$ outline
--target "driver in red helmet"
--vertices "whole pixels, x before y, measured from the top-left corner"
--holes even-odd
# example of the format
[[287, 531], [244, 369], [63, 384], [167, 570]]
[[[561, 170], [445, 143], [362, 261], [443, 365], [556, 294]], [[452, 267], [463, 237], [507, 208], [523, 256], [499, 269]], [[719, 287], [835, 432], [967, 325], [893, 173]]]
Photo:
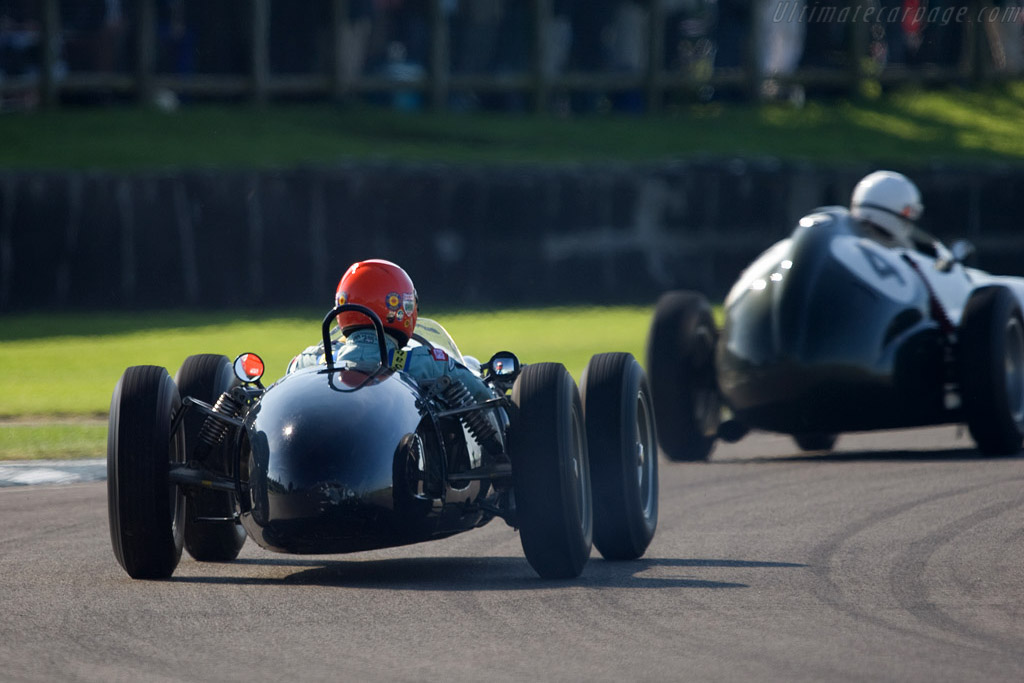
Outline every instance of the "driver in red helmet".
[[[338, 284], [335, 300], [336, 304], [359, 304], [375, 312], [383, 323], [389, 363], [392, 370], [404, 372], [418, 381], [437, 379], [445, 375], [462, 382], [477, 401], [492, 399], [494, 395], [478, 376], [463, 366], [442, 349], [425, 346], [407, 346], [415, 329], [418, 315], [418, 298], [412, 280], [402, 268], [389, 261], [374, 259], [355, 263], [348, 268]], [[337, 316], [337, 324], [344, 338], [332, 342], [335, 364], [373, 369], [381, 362], [376, 332], [366, 315], [353, 311], [344, 311]], [[324, 362], [322, 343], [308, 348], [291, 361], [288, 372]]]

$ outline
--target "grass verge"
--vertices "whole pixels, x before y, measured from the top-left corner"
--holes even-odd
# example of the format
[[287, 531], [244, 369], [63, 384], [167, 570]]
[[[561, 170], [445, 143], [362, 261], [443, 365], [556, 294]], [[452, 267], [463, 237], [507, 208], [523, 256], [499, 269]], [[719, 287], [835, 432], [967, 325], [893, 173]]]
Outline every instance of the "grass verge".
[[103, 457], [105, 453], [107, 430], [106, 421], [98, 419], [94, 421], [82, 420], [43, 424], [17, 421], [9, 422], [0, 421], [0, 460], [72, 459], [81, 458]]
[[906, 90], [862, 100], [810, 100], [802, 109], [786, 104], [713, 103], [681, 106], [656, 116], [598, 115], [564, 118], [506, 114], [407, 113], [361, 106], [344, 108], [327, 105], [274, 105], [270, 107], [190, 105], [171, 114], [143, 108], [118, 107], [70, 109], [0, 117], [0, 167], [141, 169], [184, 167], [281, 167], [371, 160], [456, 163], [514, 163], [639, 162], [700, 157], [770, 157], [831, 163], [867, 162], [903, 165], [945, 161], [1024, 161], [1024, 137], [1017, 134], [1024, 112], [1024, 82], [975, 90]]
[[[126, 366], [148, 364], [166, 367], [173, 377], [186, 356], [197, 353], [220, 353], [232, 358], [242, 352], [257, 352], [266, 360], [268, 381], [281, 377], [291, 357], [319, 339], [321, 313], [260, 314], [236, 313], [175, 313], [64, 315], [59, 320], [41, 315], [4, 316], [0, 324], [0, 459], [99, 457], [105, 452], [106, 416], [114, 386]], [[605, 351], [629, 351], [643, 362], [643, 347], [651, 312], [649, 307], [612, 307], [608, 308], [560, 308], [441, 314], [434, 316], [446, 326], [464, 353], [485, 360], [498, 350], [514, 351], [524, 362], [561, 361], [578, 380], [590, 356]]]

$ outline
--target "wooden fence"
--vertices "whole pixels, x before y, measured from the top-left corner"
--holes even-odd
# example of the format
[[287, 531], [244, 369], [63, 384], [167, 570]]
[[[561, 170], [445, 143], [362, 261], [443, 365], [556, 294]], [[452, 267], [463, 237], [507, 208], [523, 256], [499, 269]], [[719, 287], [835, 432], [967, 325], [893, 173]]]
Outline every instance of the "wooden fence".
[[[269, 44], [272, 0], [248, 0], [243, 20], [250, 37], [247, 72], [239, 74], [162, 74], [155, 69], [157, 49], [156, 0], [135, 0], [131, 36], [133, 73], [59, 73], [61, 21], [59, 0], [41, 0], [41, 63], [38, 76], [32, 77], [43, 106], [57, 106], [65, 95], [111, 92], [148, 102], [158, 90], [167, 89], [180, 95], [216, 98], [243, 98], [258, 103], [285, 96], [339, 98], [367, 92], [418, 91], [434, 109], [446, 108], [454, 91], [517, 93], [528, 96], [535, 112], [548, 111], [553, 93], [587, 90], [611, 93], [630, 91], [643, 93], [647, 112], [663, 108], [667, 93], [691, 93], [702, 87], [727, 87], [755, 94], [760, 80], [752, 55], [754, 35], [749, 36], [746, 63], [739, 67], [717, 68], [703, 75], [665, 68], [666, 0], [647, 0], [648, 32], [646, 65], [642, 70], [626, 74], [574, 71], [554, 73], [548, 68], [550, 43], [538, 37], [548, 35], [552, 20], [552, 0], [516, 0], [529, 3], [532, 32], [530, 66], [520, 73], [471, 75], [452, 73], [450, 54], [451, 44], [444, 0], [424, 0], [429, 7], [430, 61], [422, 76], [400, 82], [373, 74], [346, 78], [344, 64], [344, 38], [350, 0], [331, 0], [331, 65], [322, 73], [272, 74]], [[975, 83], [1007, 75], [996, 68], [998, 8], [989, 0], [974, 0], [956, 5], [964, 9], [953, 19], [962, 25], [963, 37], [954, 66], [888, 66], [877, 70], [867, 58], [872, 22], [863, 20], [874, 5], [870, 0], [835, 0], [837, 10], [846, 10], [844, 25], [845, 65], [834, 68], [800, 68], [784, 80], [806, 86], [823, 85], [856, 93], [866, 79], [881, 83], [932, 82]], [[0, 84], [0, 94], [25, 87], [26, 79], [9, 78]]]
[[[847, 203], [854, 184], [874, 167], [866, 164], [837, 167], [772, 161], [708, 161], [636, 165], [540, 166], [455, 166], [373, 163], [271, 170], [0, 172], [0, 314], [13, 311], [87, 309], [291, 307], [321, 304], [348, 263], [373, 256], [398, 261], [413, 275], [421, 295], [435, 306], [487, 308], [541, 304], [590, 305], [618, 302], [649, 303], [669, 288], [699, 289], [719, 301], [744, 267], [763, 249], [790, 233], [800, 217], [816, 206]], [[930, 167], [906, 168], [923, 191], [927, 227], [946, 242], [967, 237], [979, 248], [974, 265], [998, 273], [1024, 276], [1024, 248], [1018, 218], [1024, 214], [1024, 168], [996, 166]]]

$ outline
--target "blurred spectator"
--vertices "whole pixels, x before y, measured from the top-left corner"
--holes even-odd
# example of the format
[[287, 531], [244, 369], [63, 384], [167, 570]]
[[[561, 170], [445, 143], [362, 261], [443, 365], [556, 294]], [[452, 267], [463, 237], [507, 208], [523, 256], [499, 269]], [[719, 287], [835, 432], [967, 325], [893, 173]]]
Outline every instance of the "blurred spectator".
[[608, 35], [608, 64], [613, 71], [636, 73], [646, 69], [649, 51], [649, 11], [636, 0], [621, 0], [615, 9]]
[[196, 70], [196, 58], [197, 42], [195, 30], [188, 24], [183, 0], [160, 0], [157, 6], [157, 30], [158, 34], [157, 71], [162, 73], [193, 74]]
[[[599, 111], [609, 108], [641, 112], [647, 104], [642, 82], [650, 60], [651, 0], [549, 0], [552, 14], [543, 34], [535, 37], [534, 2], [524, 0], [416, 0], [271, 0], [267, 53], [272, 74], [330, 73], [337, 62], [343, 84], [369, 73], [411, 86], [375, 98], [402, 108], [417, 109], [423, 105], [423, 83], [432, 66], [432, 21], [449, 21], [448, 66], [453, 74], [498, 75], [532, 73], [537, 39], [543, 42], [541, 71], [551, 77], [568, 71], [631, 76], [628, 92], [618, 88], [551, 92], [556, 110]], [[841, 0], [659, 0], [664, 22], [662, 68], [697, 81], [699, 98], [721, 97], [724, 88], [746, 89], [747, 77], [714, 91], [709, 78], [716, 69], [755, 69], [748, 76], [761, 84], [761, 97], [801, 99], [802, 90], [792, 82], [799, 65], [834, 69], [834, 84], [816, 88], [848, 89], [853, 19], [828, 18], [855, 5]], [[253, 70], [253, 0], [155, 0], [157, 11], [157, 72], [177, 74], [248, 75]], [[864, 0], [856, 6], [874, 8], [877, 19], [869, 25], [869, 54], [879, 68], [889, 64], [954, 66], [960, 63], [967, 38], [961, 21], [942, 19], [965, 7], [965, 0]], [[68, 70], [80, 72], [129, 72], [135, 53], [130, 31], [138, 3], [125, 0], [57, 0], [61, 19], [60, 33]], [[0, 78], [31, 80], [40, 67], [40, 0], [0, 0]], [[984, 11], [980, 28], [996, 69], [1012, 73], [1024, 72], [1024, 0], [987, 0], [969, 4]], [[507, 94], [481, 87], [482, 94], [452, 93], [452, 107], [522, 109], [532, 94], [527, 90]], [[335, 7], [347, 7], [347, 16], [334, 16]], [[669, 94], [691, 99], [693, 91]], [[432, 16], [438, 5], [444, 17]]]
[[716, 92], [707, 82], [715, 69], [716, 47], [717, 1], [712, 0], [664, 0], [662, 7], [665, 18], [663, 68], [693, 78], [704, 85], [698, 85], [696, 95], [702, 101], [710, 100]]
[[[650, 48], [649, 35], [649, 25], [650, 21], [648, 9], [636, 0], [621, 0], [616, 7], [607, 35], [608, 47], [608, 64], [610, 71], [641, 76], [646, 70], [648, 65]], [[642, 112], [645, 107], [645, 93], [638, 89], [615, 94], [612, 98], [614, 108], [621, 111]]]
[[1024, 69], [1024, 34], [1022, 30], [1024, 19], [1024, 0], [997, 0], [994, 4], [995, 13], [990, 15], [993, 20], [986, 23], [986, 31], [992, 51], [992, 61], [996, 70], [1016, 74], [1020, 74]]
[[373, 0], [349, 0], [348, 16], [342, 19], [341, 32], [341, 78], [344, 83], [350, 83], [357, 79], [364, 71], [368, 55], [373, 19]]
[[805, 8], [804, 0], [757, 0], [754, 11], [754, 29], [756, 33], [758, 75], [762, 76], [761, 97], [774, 98], [782, 96], [798, 102], [803, 100], [802, 88], [781, 82], [796, 71], [803, 54], [806, 31], [806, 21], [803, 15]]
[[[426, 75], [426, 71], [422, 65], [409, 60], [404, 43], [397, 41], [392, 41], [388, 46], [387, 61], [381, 69], [381, 73], [391, 80], [400, 83], [416, 83], [422, 80]], [[391, 91], [390, 98], [393, 108], [409, 111], [421, 109], [423, 104], [423, 95], [416, 89]]]
[[38, 72], [40, 63], [40, 27], [35, 5], [31, 0], [0, 0], [0, 78], [22, 76]]
[[571, 10], [572, 0], [553, 0], [552, 7], [552, 16], [548, 34], [542, 38], [547, 41], [545, 53], [547, 57], [547, 63], [543, 65], [546, 74], [552, 76], [564, 72], [568, 66], [573, 43], [574, 30], [571, 19]]
[[[35, 107], [39, 102], [38, 77], [41, 66], [41, 41], [38, 8], [32, 0], [0, 0], [0, 84], [10, 86], [6, 94], [0, 92], [0, 109], [30, 109]], [[11, 87], [12, 82], [18, 87]]]
[[963, 7], [962, 0], [878, 0], [880, 11], [879, 16], [887, 19], [872, 26], [873, 39], [881, 38], [870, 54], [880, 66], [891, 65], [915, 66], [921, 64], [956, 65], [961, 58], [962, 22], [942, 20], [942, 16], [953, 16], [959, 7]]
[[124, 50], [127, 34], [121, 0], [62, 0], [59, 6], [63, 27], [65, 53], [69, 70], [75, 72], [108, 72], [124, 70]]
[[371, 70], [387, 70], [394, 64], [397, 57], [401, 53], [401, 63], [421, 69], [428, 68], [430, 49], [430, 32], [428, 18], [429, 5], [427, 0], [373, 0], [374, 12], [368, 59]]

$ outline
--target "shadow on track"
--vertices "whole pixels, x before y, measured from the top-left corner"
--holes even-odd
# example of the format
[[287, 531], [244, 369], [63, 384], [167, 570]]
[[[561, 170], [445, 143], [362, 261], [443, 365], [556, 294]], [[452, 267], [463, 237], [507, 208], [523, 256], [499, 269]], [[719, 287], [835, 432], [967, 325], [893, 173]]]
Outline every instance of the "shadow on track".
[[797, 453], [790, 455], [738, 458], [732, 457], [712, 458], [710, 462], [714, 464], [752, 464], [808, 462], [821, 464], [859, 462], [929, 462], [940, 463], [996, 461], [1020, 458], [1022, 456], [987, 456], [972, 448], [956, 448], [945, 450], [865, 450]]
[[250, 585], [309, 585], [353, 588], [437, 591], [480, 591], [541, 590], [575, 586], [587, 588], [676, 588], [715, 589], [748, 588], [747, 584], [703, 579], [681, 570], [676, 576], [666, 576], [665, 569], [762, 568], [801, 568], [803, 564], [719, 559], [642, 558], [636, 561], [610, 562], [595, 558], [586, 567], [581, 577], [569, 580], [544, 580], [537, 578], [523, 557], [491, 558], [467, 557], [407, 558], [361, 561], [250, 559], [238, 560], [229, 564], [259, 567], [292, 567], [305, 569], [276, 578], [235, 576], [174, 576], [171, 582]]

